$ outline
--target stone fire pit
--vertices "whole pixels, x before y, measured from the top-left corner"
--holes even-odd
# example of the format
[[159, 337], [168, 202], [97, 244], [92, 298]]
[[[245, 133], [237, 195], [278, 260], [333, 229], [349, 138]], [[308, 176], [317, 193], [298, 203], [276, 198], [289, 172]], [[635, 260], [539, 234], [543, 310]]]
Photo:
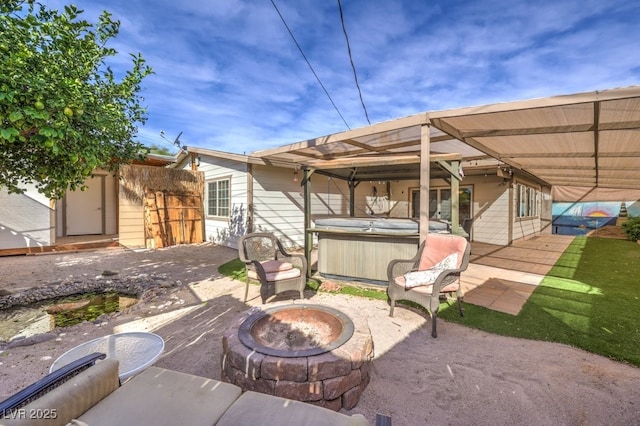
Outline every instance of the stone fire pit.
[[368, 384], [370, 364], [373, 357], [373, 343], [366, 319], [357, 315], [348, 316], [341, 312], [327, 306], [302, 303], [273, 303], [263, 309], [253, 308], [240, 315], [223, 335], [222, 379], [245, 389], [311, 403], [337, 411], [342, 408], [349, 409], [355, 407], [363, 391]]

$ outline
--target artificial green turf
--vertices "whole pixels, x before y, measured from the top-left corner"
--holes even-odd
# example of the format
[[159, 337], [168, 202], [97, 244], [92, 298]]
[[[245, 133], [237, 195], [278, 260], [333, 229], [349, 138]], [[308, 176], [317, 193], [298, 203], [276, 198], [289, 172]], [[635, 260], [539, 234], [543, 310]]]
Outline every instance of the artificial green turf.
[[[464, 303], [465, 316], [460, 318], [454, 301], [441, 304], [439, 316], [448, 321], [500, 335], [563, 343], [640, 367], [640, 245], [630, 241], [613, 239], [576, 237], [541, 283], [529, 298], [519, 315], [515, 316]], [[244, 264], [237, 259], [221, 266], [218, 271], [237, 280], [245, 281]], [[346, 286], [339, 293], [386, 300], [386, 292]], [[319, 292], [319, 282], [310, 279], [306, 286]]]
[[640, 245], [630, 241], [612, 239], [577, 237], [567, 249], [530, 297], [518, 316], [514, 316], [464, 303], [465, 315], [462, 319], [452, 305], [442, 304], [440, 316], [447, 320], [501, 335], [564, 343], [601, 355], [640, 366]]

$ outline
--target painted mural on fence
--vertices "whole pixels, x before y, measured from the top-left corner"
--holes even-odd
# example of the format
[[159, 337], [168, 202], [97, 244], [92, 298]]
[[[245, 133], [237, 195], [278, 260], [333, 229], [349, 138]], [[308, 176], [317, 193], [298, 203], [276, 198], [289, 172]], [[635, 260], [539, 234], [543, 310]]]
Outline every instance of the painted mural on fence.
[[584, 235], [594, 230], [607, 226], [614, 226], [621, 220], [628, 216], [640, 216], [640, 201], [632, 200], [634, 201], [608, 202], [554, 202], [552, 206], [553, 230], [553, 234], [570, 235]]

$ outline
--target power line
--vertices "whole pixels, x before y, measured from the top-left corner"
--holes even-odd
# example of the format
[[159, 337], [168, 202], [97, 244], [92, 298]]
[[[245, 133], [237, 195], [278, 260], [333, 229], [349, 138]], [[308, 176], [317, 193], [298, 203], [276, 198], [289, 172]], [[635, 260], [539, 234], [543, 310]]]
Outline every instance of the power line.
[[271, 2], [277, 12], [290, 35], [298, 49], [302, 55], [307, 64], [328, 98], [347, 128], [350, 129], [350, 127], [339, 110], [323, 84], [310, 63], [286, 22], [284, 18], [275, 4], [274, 0], [271, 0]]
[[359, 94], [360, 99], [367, 121], [369, 125], [371, 124], [366, 107], [363, 100], [362, 93], [360, 88], [354, 63], [351, 52], [349, 40], [346, 29], [344, 19], [343, 12], [340, 0], [337, 0], [339, 9], [341, 22], [344, 34], [346, 41], [348, 52], [349, 57], [353, 72], [356, 86]]

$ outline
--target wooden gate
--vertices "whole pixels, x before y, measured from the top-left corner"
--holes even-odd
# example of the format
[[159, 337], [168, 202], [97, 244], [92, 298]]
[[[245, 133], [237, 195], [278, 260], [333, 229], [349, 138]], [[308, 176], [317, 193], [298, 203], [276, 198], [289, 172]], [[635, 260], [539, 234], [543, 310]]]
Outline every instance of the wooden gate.
[[180, 193], [165, 191], [158, 191], [146, 190], [145, 195], [145, 238], [147, 248], [158, 248], [180, 244], [203, 243], [203, 205], [201, 195], [196, 193]]

